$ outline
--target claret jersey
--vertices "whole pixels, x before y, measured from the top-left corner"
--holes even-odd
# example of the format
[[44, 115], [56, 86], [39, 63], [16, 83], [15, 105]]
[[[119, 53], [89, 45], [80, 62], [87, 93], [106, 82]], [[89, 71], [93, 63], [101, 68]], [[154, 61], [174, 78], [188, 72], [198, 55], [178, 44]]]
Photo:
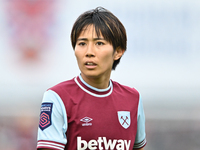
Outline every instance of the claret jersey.
[[118, 83], [110, 80], [109, 88], [105, 89], [97, 89], [87, 84], [80, 75], [72, 79], [61, 83], [47, 90], [44, 95], [41, 107], [40, 119], [38, 131], [38, 137], [37, 148], [47, 148], [57, 150], [87, 150], [91, 149], [106, 150], [130, 150], [134, 148], [141, 148], [146, 145], [145, 124], [145, 120], [142, 102], [139, 94], [135, 89], [121, 85]]

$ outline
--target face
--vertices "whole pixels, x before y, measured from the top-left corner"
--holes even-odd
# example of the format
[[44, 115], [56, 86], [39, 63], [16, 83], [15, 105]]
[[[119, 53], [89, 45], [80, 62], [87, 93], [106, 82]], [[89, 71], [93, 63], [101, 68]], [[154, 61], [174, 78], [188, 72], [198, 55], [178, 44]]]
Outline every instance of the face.
[[76, 43], [75, 50], [75, 56], [76, 56], [79, 68], [80, 69], [82, 78], [87, 80], [87, 79], [91, 78], [99, 80], [100, 79], [110, 79], [110, 76], [112, 69], [113, 62], [121, 57], [121, 53], [123, 52], [119, 49], [114, 52], [114, 50], [112, 44], [105, 40], [103, 36], [97, 37], [93, 25], [91, 25], [86, 28], [84, 28], [84, 29], [78, 38]]

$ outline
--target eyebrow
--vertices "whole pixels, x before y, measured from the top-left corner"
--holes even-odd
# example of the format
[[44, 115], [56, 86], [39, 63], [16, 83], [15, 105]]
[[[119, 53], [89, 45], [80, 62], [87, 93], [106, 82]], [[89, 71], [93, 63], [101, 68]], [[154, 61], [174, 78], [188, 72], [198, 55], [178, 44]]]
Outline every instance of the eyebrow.
[[[88, 41], [88, 38], [78, 38], [77, 41], [82, 41], [80, 40], [87, 41]], [[93, 38], [93, 41], [102, 40], [104, 40], [107, 41], [103, 38]]]

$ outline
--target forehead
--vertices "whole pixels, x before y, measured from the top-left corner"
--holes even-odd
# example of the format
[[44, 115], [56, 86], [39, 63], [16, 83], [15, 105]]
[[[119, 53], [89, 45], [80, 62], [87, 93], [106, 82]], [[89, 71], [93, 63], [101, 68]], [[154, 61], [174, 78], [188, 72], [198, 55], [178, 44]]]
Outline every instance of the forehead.
[[97, 37], [100, 38], [98, 37], [103, 37], [101, 32], [100, 30], [98, 34], [97, 31], [98, 30], [96, 30], [94, 25], [90, 25], [83, 27], [80, 33], [79, 37], [85, 36], [83, 37], [88, 36]]

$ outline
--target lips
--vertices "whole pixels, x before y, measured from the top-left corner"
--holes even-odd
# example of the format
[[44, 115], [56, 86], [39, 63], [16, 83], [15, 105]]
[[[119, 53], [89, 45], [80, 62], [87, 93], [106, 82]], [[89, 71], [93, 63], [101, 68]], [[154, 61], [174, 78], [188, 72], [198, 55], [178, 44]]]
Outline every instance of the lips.
[[85, 63], [85, 67], [90, 70], [92, 69], [92, 70], [96, 68], [97, 64], [91, 61], [88, 61]]
[[85, 65], [90, 66], [96, 66], [97, 64], [93, 62], [89, 62], [89, 61], [85, 63]]

